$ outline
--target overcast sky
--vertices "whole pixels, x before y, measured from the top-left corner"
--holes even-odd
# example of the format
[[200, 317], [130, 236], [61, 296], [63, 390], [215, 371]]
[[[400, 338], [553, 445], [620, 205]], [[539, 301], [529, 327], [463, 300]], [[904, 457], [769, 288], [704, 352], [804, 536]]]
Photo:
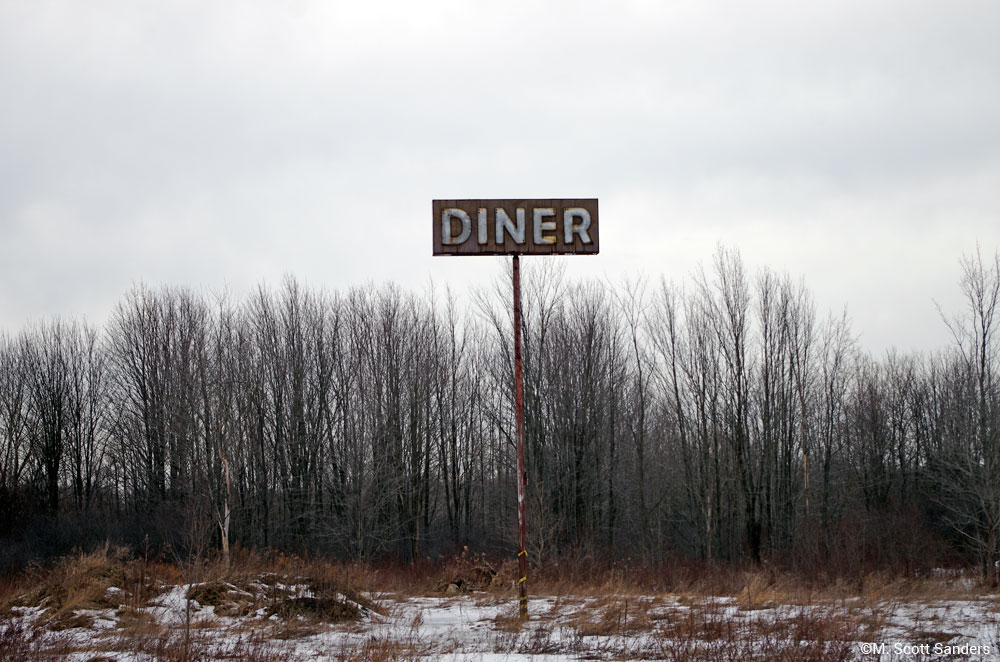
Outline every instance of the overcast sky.
[[12, 331], [39, 317], [81, 315], [100, 323], [133, 282], [244, 290], [289, 273], [312, 285], [336, 289], [391, 280], [421, 290], [429, 279], [461, 289], [497, 277], [500, 258], [431, 257], [431, 202], [433, 198], [596, 197], [600, 200], [601, 255], [539, 259], [562, 259], [572, 277], [646, 276], [682, 281], [722, 243], [739, 249], [751, 270], [767, 265], [805, 279], [821, 313], [846, 307], [867, 349], [932, 349], [948, 342], [933, 301], [950, 311], [959, 309], [959, 258], [979, 245], [991, 256], [1000, 243], [1000, 2], [991, 1], [853, 0], [690, 2], [207, 1], [192, 2], [0, 0], [0, 328]]

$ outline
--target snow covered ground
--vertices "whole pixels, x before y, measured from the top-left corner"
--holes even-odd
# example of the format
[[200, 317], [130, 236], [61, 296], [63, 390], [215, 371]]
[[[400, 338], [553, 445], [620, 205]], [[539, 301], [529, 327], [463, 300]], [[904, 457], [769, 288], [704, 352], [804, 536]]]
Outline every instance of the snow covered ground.
[[[746, 604], [729, 597], [710, 598], [678, 595], [640, 596], [635, 595], [534, 597], [527, 622], [517, 618], [514, 599], [487, 593], [430, 597], [370, 596], [378, 612], [356, 604], [357, 616], [332, 622], [307, 610], [316, 606], [316, 597], [307, 585], [259, 585], [260, 590], [279, 591], [284, 604], [300, 605], [301, 614], [251, 605], [252, 590], [231, 585], [209, 591], [206, 584], [167, 587], [142, 607], [83, 610], [73, 615], [81, 625], [54, 631], [41, 625], [45, 616], [41, 607], [16, 607], [0, 627], [38, 633], [32, 651], [52, 650], [62, 659], [78, 662], [140, 662], [181, 658], [179, 650], [195, 651], [193, 659], [290, 660], [442, 660], [460, 662], [589, 660], [800, 659], [825, 660], [1000, 660], [1000, 605], [994, 595], [962, 600], [880, 600], [844, 599], [801, 604]], [[112, 603], [123, 591], [112, 586], [105, 597]]]

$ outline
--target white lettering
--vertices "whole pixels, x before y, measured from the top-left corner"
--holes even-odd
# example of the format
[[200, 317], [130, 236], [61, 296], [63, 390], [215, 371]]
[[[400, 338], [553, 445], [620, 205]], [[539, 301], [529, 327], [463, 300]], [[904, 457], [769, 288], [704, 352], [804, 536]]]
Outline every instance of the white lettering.
[[569, 207], [564, 210], [563, 218], [564, 220], [564, 240], [567, 245], [571, 245], [574, 243], [573, 234], [578, 235], [583, 244], [593, 243], [587, 231], [591, 223], [591, 218], [589, 212], [585, 209], [581, 207]]
[[[454, 208], [448, 208], [443, 210], [441, 224], [442, 245], [457, 245], [462, 243], [468, 239], [471, 234], [471, 220], [468, 213], [460, 209]], [[462, 228], [460, 233], [456, 238], [452, 233], [453, 227], [452, 220], [459, 219]]]
[[516, 226], [511, 220], [508, 214], [502, 208], [496, 207], [496, 230], [495, 235], [497, 247], [502, 247], [504, 243], [504, 239], [503, 235], [505, 229], [516, 244], [524, 244], [525, 240], [525, 210], [522, 208], [516, 208]]
[[478, 208], [477, 229], [477, 239], [479, 245], [486, 245], [488, 238], [487, 209], [483, 208]]
[[547, 221], [542, 219], [555, 216], [555, 210], [552, 208], [533, 208], [533, 238], [535, 244], [552, 244], [556, 242], [555, 236], [543, 236], [543, 232], [551, 231], [555, 231], [556, 225], [555, 220]]

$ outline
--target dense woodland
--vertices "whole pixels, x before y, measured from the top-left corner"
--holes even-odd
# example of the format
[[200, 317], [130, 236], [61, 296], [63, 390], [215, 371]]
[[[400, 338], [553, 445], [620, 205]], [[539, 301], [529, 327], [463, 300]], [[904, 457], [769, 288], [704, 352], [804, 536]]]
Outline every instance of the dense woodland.
[[[442, 290], [409, 291], [393, 285], [330, 292], [306, 287], [291, 278], [238, 300], [181, 289], [136, 287], [124, 296], [106, 325], [57, 318], [0, 338], [0, 562], [9, 566], [111, 538], [141, 548], [199, 554], [236, 545], [358, 559], [415, 559], [469, 549], [497, 556], [512, 554], [517, 540], [510, 274], [462, 303]], [[720, 247], [711, 263], [680, 285], [650, 282], [570, 282], [548, 259], [526, 260], [523, 319], [530, 558], [539, 565], [585, 556], [660, 560], [691, 557], [723, 562], [769, 562], [852, 570], [886, 568], [915, 573], [941, 563], [975, 564], [989, 575], [1000, 557], [1000, 393], [997, 381], [1000, 257], [962, 259], [961, 301], [947, 302], [940, 315], [954, 342], [932, 354], [869, 354], [859, 345], [847, 315], [819, 312], [803, 283], [768, 269], [749, 274], [737, 252]]]

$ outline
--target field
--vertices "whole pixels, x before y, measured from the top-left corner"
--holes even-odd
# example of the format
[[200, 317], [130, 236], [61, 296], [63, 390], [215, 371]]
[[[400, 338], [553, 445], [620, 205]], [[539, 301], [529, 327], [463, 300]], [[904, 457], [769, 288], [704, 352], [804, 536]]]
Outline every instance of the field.
[[617, 660], [789, 660], [996, 659], [1000, 644], [1000, 597], [964, 573], [939, 570], [921, 578], [891, 578], [876, 573], [848, 580], [809, 580], [770, 569], [584, 562], [546, 568], [533, 574], [529, 619], [518, 619], [513, 564], [490, 564], [483, 558], [464, 555], [446, 562], [381, 567], [239, 553], [228, 563], [173, 564], [134, 559], [120, 551], [104, 549], [6, 579], [0, 587], [0, 660], [74, 660], [79, 662], [237, 660], [248, 662], [313, 660]]

